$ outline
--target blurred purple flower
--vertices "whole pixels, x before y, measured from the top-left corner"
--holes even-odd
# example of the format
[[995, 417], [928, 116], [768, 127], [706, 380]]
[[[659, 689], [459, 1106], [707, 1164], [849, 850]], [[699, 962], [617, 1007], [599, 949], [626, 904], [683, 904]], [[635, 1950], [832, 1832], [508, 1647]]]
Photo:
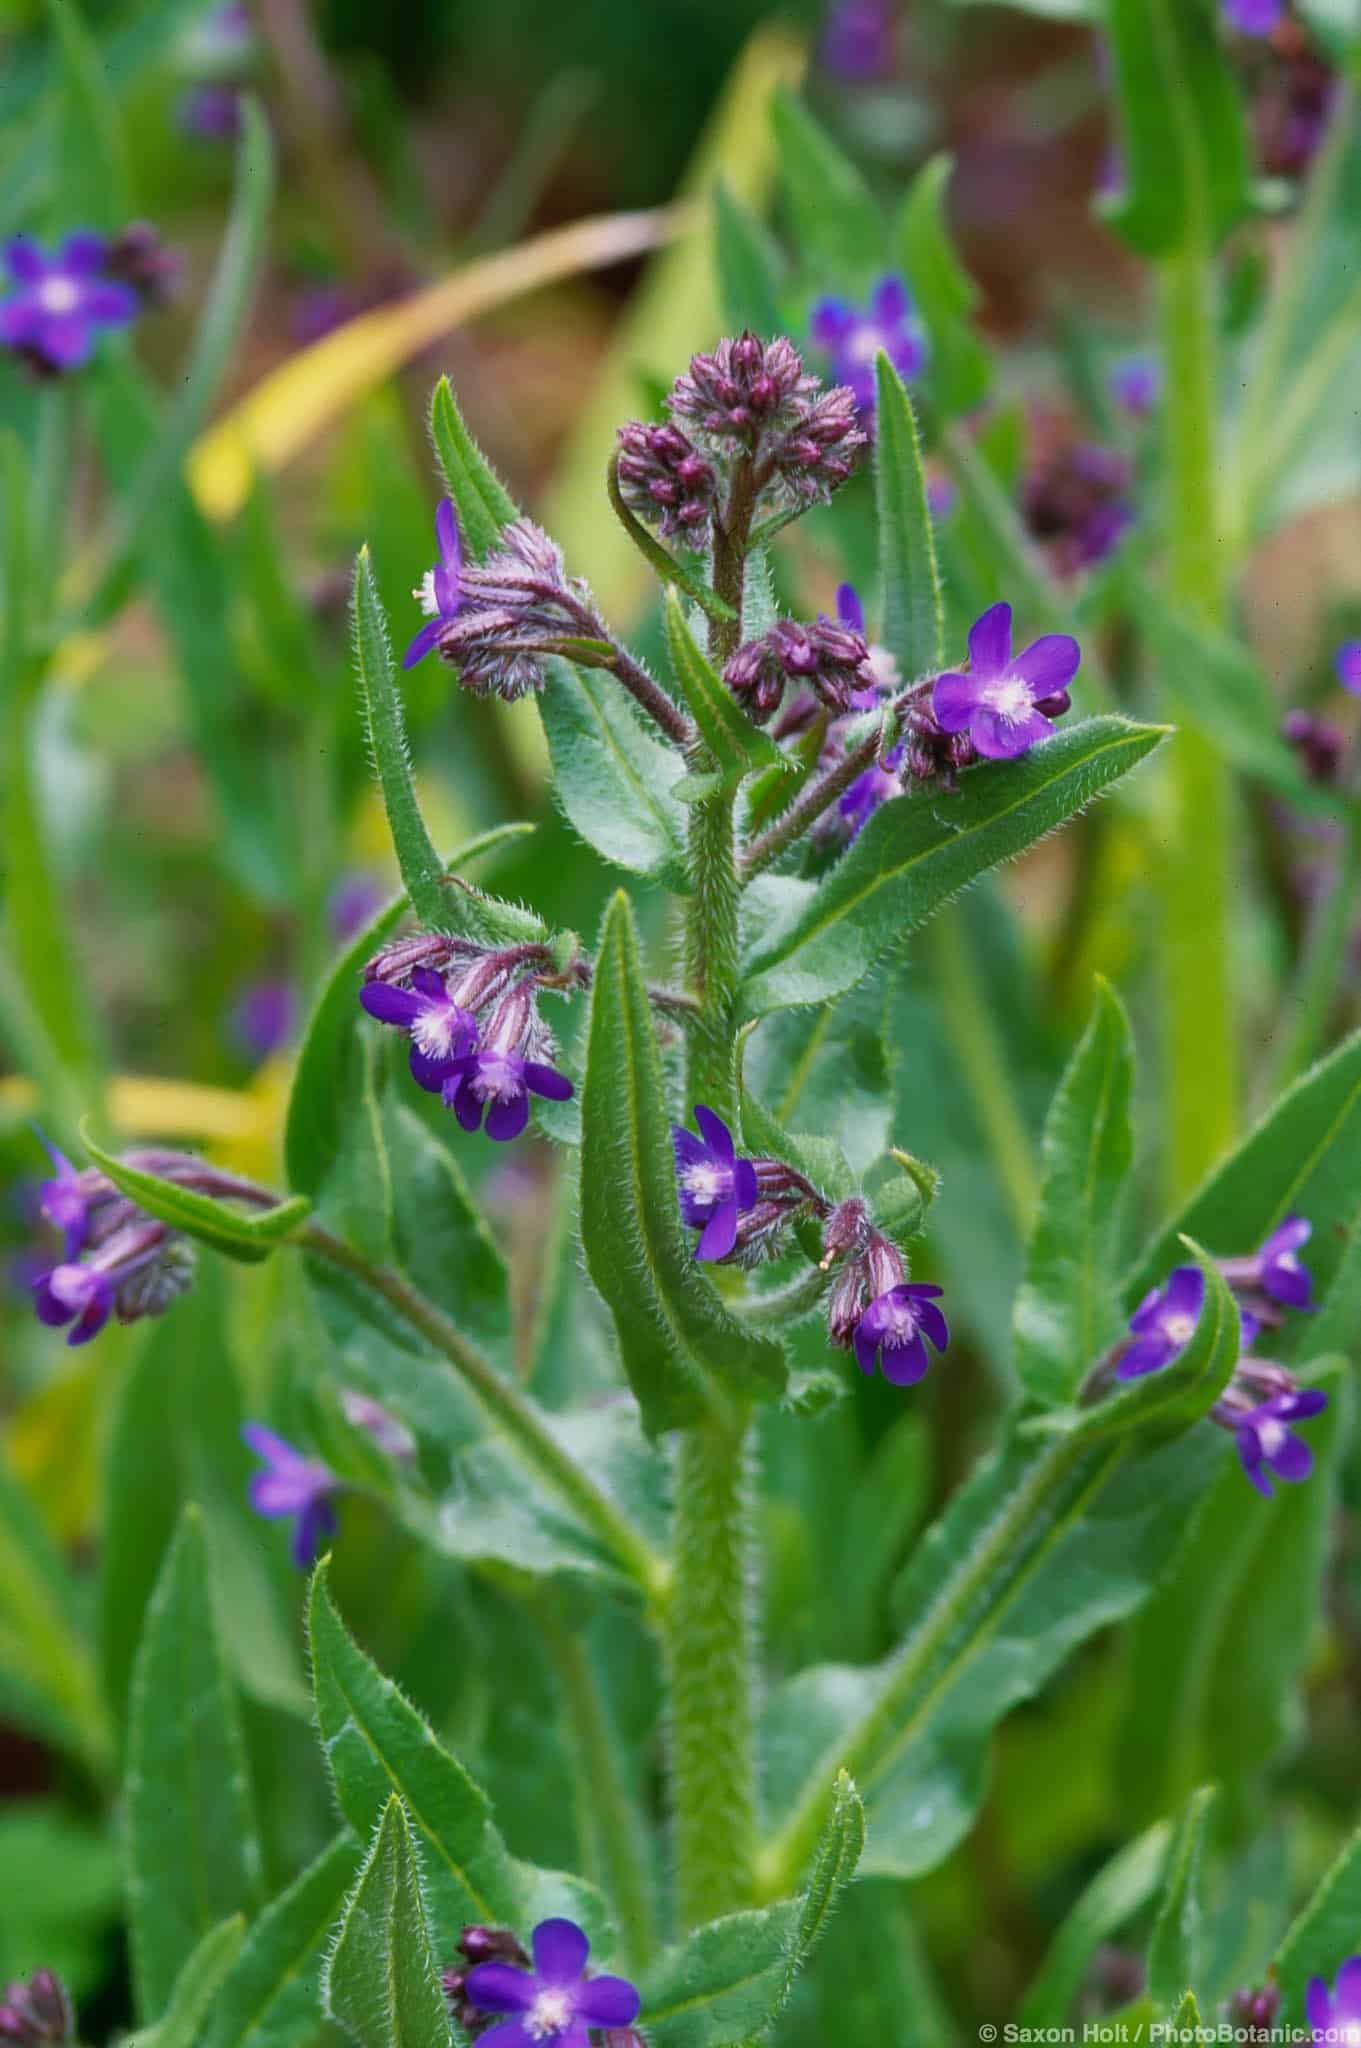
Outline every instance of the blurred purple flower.
[[1335, 666], [1337, 677], [1343, 688], [1352, 694], [1361, 695], [1361, 640], [1348, 640], [1338, 647], [1335, 657]]
[[1243, 34], [1254, 36], [1267, 36], [1284, 16], [1286, 0], [1222, 0], [1224, 16], [1231, 27]]
[[1339, 1969], [1331, 1997], [1325, 1980], [1316, 1976], [1309, 1980], [1305, 2002], [1306, 2014], [1315, 2041], [1337, 2043], [1339, 2048], [1350, 2048], [1353, 2041], [1361, 2037], [1361, 1955], [1350, 1957]]
[[365, 1431], [379, 1448], [394, 1458], [403, 1461], [411, 1460], [416, 1450], [416, 1439], [406, 1425], [370, 1396], [356, 1389], [345, 1389], [340, 1396], [342, 1410], [351, 1427]]
[[252, 1475], [248, 1488], [251, 1507], [265, 1518], [295, 1520], [290, 1552], [297, 1567], [305, 1570], [313, 1563], [325, 1539], [335, 1534], [337, 1523], [333, 1501], [342, 1483], [321, 1461], [307, 1457], [261, 1423], [242, 1424], [241, 1435], [251, 1450], [262, 1460], [264, 1469]]
[[875, 1297], [861, 1315], [852, 1340], [857, 1362], [864, 1373], [871, 1376], [878, 1364], [888, 1382], [899, 1386], [917, 1383], [929, 1370], [930, 1360], [926, 1339], [942, 1354], [949, 1345], [949, 1331], [945, 1317], [935, 1303], [943, 1291], [939, 1286], [904, 1281]]
[[338, 942], [347, 943], [353, 939], [372, 922], [390, 893], [376, 875], [363, 870], [357, 870], [341, 877], [331, 892], [328, 907], [331, 929]]
[[205, 141], [221, 143], [235, 141], [242, 128], [242, 91], [231, 83], [203, 82], [189, 88], [182, 96], [178, 108], [178, 124], [184, 132]]
[[895, 10], [890, 0], [835, 0], [828, 12], [819, 43], [821, 61], [830, 74], [849, 84], [871, 84], [891, 75], [895, 59]]
[[45, 254], [36, 242], [22, 236], [10, 239], [4, 251], [13, 286], [0, 304], [0, 344], [22, 353], [38, 366], [56, 372], [73, 369], [89, 360], [99, 330], [129, 325], [141, 308], [137, 293], [127, 284], [110, 278], [107, 272], [109, 245], [105, 237], [85, 230], [70, 234], [52, 255]]
[[63, 1259], [68, 1262], [76, 1259], [85, 1243], [89, 1225], [90, 1198], [82, 1183], [82, 1176], [67, 1158], [40, 1133], [40, 1138], [53, 1163], [54, 1175], [40, 1184], [38, 1192], [38, 1207], [40, 1215], [63, 1235]]
[[290, 984], [280, 979], [265, 979], [244, 988], [232, 1009], [230, 1021], [232, 1036], [243, 1050], [258, 1060], [267, 1059], [287, 1045], [295, 1034], [299, 1019], [299, 1006], [296, 992]]
[[1185, 1265], [1175, 1268], [1162, 1288], [1151, 1289], [1130, 1318], [1129, 1327], [1135, 1339], [1122, 1355], [1116, 1368], [1117, 1377], [1125, 1381], [1161, 1370], [1179, 1358], [1195, 1335], [1205, 1295], [1205, 1277], [1199, 1265]]
[[818, 299], [811, 310], [810, 337], [828, 356], [833, 377], [851, 390], [861, 415], [872, 415], [876, 401], [875, 362], [882, 350], [905, 381], [919, 375], [927, 360], [926, 334], [915, 314], [906, 282], [898, 275], [886, 275], [875, 285], [863, 310], [843, 297], [831, 295]]
[[376, 979], [365, 982], [358, 995], [363, 1009], [380, 1021], [403, 1031], [410, 1038], [410, 1066], [413, 1077], [426, 1091], [439, 1093], [448, 1077], [458, 1070], [458, 1063], [475, 1048], [478, 1033], [477, 1018], [454, 1000], [442, 975], [419, 966], [411, 972], [412, 987], [406, 990]]
[[1234, 1408], [1230, 1411], [1239, 1456], [1246, 1476], [1259, 1493], [1271, 1499], [1273, 1491], [1265, 1467], [1279, 1479], [1291, 1483], [1306, 1481], [1313, 1469], [1313, 1456], [1307, 1444], [1291, 1430], [1290, 1424], [1319, 1414], [1328, 1406], [1328, 1396], [1319, 1390], [1303, 1389], [1279, 1393], [1260, 1404], [1244, 1410]]
[[956, 486], [949, 477], [937, 475], [928, 477], [926, 491], [927, 505], [931, 518], [936, 521], [942, 521], [948, 518], [953, 511], [957, 500]]
[[1075, 575], [1108, 559], [1135, 519], [1134, 510], [1128, 496], [1131, 480], [1130, 465], [1123, 454], [1094, 442], [1076, 441], [1059, 446], [1026, 475], [1021, 494], [1022, 511], [1029, 531], [1049, 552], [1060, 575]]
[[640, 2009], [639, 1992], [626, 1980], [612, 1976], [587, 1977], [584, 1970], [591, 1949], [587, 1936], [575, 1923], [560, 1917], [540, 1922], [531, 1935], [534, 1965], [532, 1972], [501, 1961], [482, 1962], [467, 1972], [462, 1985], [463, 1998], [478, 2011], [513, 2016], [477, 2036], [483, 2048], [589, 2048], [588, 2028], [629, 2027]]
[[1159, 359], [1153, 356], [1139, 356], [1130, 358], [1114, 366], [1109, 375], [1109, 389], [1117, 404], [1134, 418], [1144, 420], [1151, 416], [1160, 401], [1163, 386], [1162, 367]]
[[1300, 1309], [1310, 1309], [1312, 1289], [1311, 1275], [1298, 1256], [1299, 1250], [1312, 1236], [1312, 1225], [1302, 1216], [1289, 1216], [1268, 1238], [1258, 1254], [1258, 1283], [1267, 1294], [1284, 1306]]
[[968, 637], [969, 672], [948, 672], [937, 678], [932, 691], [932, 710], [938, 726], [949, 735], [966, 731], [979, 754], [995, 759], [1017, 758], [1050, 734], [1050, 719], [1068, 708], [1068, 689], [1081, 662], [1078, 642], [1069, 635], [1044, 635], [1013, 658], [1011, 651], [1012, 610], [1008, 603], [992, 605], [973, 625]]
[[671, 1127], [681, 1213], [685, 1226], [702, 1230], [694, 1253], [697, 1260], [714, 1261], [730, 1255], [736, 1242], [739, 1216], [755, 1207], [759, 1196], [755, 1163], [736, 1155], [733, 1135], [722, 1119], [705, 1105], [696, 1105], [693, 1113], [701, 1135], [697, 1136], [684, 1126]]
[[408, 647], [403, 658], [403, 668], [411, 668], [436, 647], [444, 627], [457, 617], [462, 606], [462, 546], [455, 508], [447, 496], [437, 507], [435, 522], [439, 559], [413, 593], [429, 621], [417, 634]]

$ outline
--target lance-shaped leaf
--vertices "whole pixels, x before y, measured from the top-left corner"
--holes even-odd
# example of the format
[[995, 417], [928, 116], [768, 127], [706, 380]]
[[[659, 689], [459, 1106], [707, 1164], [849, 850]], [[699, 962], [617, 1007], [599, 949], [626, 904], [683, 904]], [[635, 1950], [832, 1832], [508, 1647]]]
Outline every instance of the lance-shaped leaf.
[[1150, 1942], [1148, 1962], [1148, 1990], [1155, 2007], [1169, 2016], [1176, 2012], [1187, 1992], [1193, 1989], [1198, 1970], [1202, 1912], [1202, 1872], [1208, 1823], [1215, 1795], [1214, 1786], [1198, 1788], [1187, 1802], [1170, 1851], [1162, 1899]]
[[221, 1985], [241, 1949], [246, 1927], [244, 1916], [239, 1913], [228, 1918], [204, 1935], [189, 1957], [177, 1979], [168, 2004], [155, 2026], [137, 2034], [138, 2048], [193, 2048]]
[[259, 1862], [240, 1726], [218, 1639], [202, 1518], [193, 1506], [186, 1509], [148, 1609], [133, 1675], [125, 1789], [125, 1816], [133, 1967], [139, 2010], [148, 2019], [164, 2011], [181, 1969], [199, 1941], [224, 1918], [253, 1906], [259, 1880]]
[[431, 400], [431, 433], [438, 462], [457, 512], [463, 543], [474, 558], [481, 561], [495, 546], [503, 527], [520, 516], [520, 511], [467, 429], [447, 377], [440, 377]]
[[1134, 724], [1120, 717], [1097, 717], [1059, 733], [1018, 760], [984, 764], [966, 773], [955, 796], [932, 792], [882, 805], [824, 880], [814, 883], [790, 877], [761, 877], [746, 893], [748, 936], [743, 1002], [748, 1016], [758, 1016], [784, 1007], [822, 1002], [855, 985], [890, 947], [930, 918], [951, 897], [990, 868], [1014, 857], [1065, 821], [1150, 754], [1164, 735], [1164, 728]]
[[131, 213], [127, 151], [119, 110], [103, 61], [103, 54], [91, 37], [73, 0], [47, 0], [47, 11], [60, 54], [60, 86], [55, 156], [59, 172], [54, 224], [66, 231], [77, 223], [111, 231], [125, 224]]
[[450, 2048], [451, 2031], [433, 1947], [418, 1858], [407, 1811], [399, 1795], [391, 1794], [354, 1889], [345, 1904], [324, 1975], [325, 2008], [363, 2048]]
[[842, 1771], [833, 1784], [830, 1809], [801, 1896], [758, 1911], [738, 1913], [702, 1926], [656, 1963], [642, 1981], [642, 2021], [655, 2048], [733, 2048], [760, 2038], [786, 2005], [797, 1979], [819, 1942], [838, 1899], [855, 1874], [865, 1841], [865, 1811], [851, 1779]]
[[945, 215], [945, 197], [953, 162], [944, 152], [931, 158], [914, 177], [899, 215], [896, 236], [904, 270], [928, 328], [931, 349], [924, 380], [937, 408], [948, 418], [970, 411], [986, 396], [992, 376], [987, 349], [972, 328], [970, 316], [980, 294], [956, 254]]
[[787, 87], [777, 90], [771, 113], [781, 178], [788, 201], [803, 267], [830, 281], [850, 278], [858, 288], [884, 263], [885, 231], [879, 209], [856, 168], [804, 105]]
[[1349, 1838], [1285, 1934], [1275, 1958], [1282, 1996], [1281, 2018], [1284, 2023], [1303, 2024], [1305, 1994], [1309, 1979], [1317, 1974], [1331, 1983], [1341, 1961], [1357, 1951], [1361, 1920], [1361, 1827]]
[[1161, 1821], [1121, 1849], [1086, 1886], [1055, 1935], [1039, 1972], [1024, 1997], [1017, 2015], [1017, 2024], [1034, 2030], [1062, 2026], [1080, 1990], [1093, 1955], [1144, 1909], [1162, 1880], [1172, 1836], [1171, 1823]]
[[1133, 1057], [1128, 1021], [1117, 995], [1100, 981], [1093, 1016], [1065, 1074], [1048, 1115], [1042, 1146], [1043, 1180], [1039, 1209], [1029, 1249], [1026, 1274], [1014, 1308], [1015, 1366], [1026, 1392], [1047, 1405], [1069, 1401], [1113, 1334], [1117, 1280], [1114, 1263], [1120, 1199], [1134, 1154], [1130, 1102], [1133, 1080]]
[[264, 1259], [303, 1222], [311, 1206], [305, 1196], [298, 1196], [269, 1207], [234, 1210], [227, 1203], [130, 1164], [96, 1144], [87, 1124], [82, 1126], [81, 1141], [93, 1161], [115, 1186], [149, 1214], [227, 1256], [249, 1263]]
[[673, 792], [685, 771], [683, 758], [654, 734], [617, 680], [604, 671], [578, 668], [555, 658], [539, 708], [553, 764], [555, 794], [574, 829], [609, 862], [655, 879], [677, 892], [688, 892], [684, 811]]
[[448, 1930], [469, 1922], [524, 1926], [559, 1913], [574, 1918], [599, 1942], [607, 1926], [602, 1902], [589, 1884], [517, 1861], [496, 1830], [488, 1797], [437, 1739], [422, 1716], [352, 1641], [330, 1602], [325, 1564], [315, 1573], [309, 1605], [309, 1630], [318, 1724], [341, 1811], [356, 1833], [368, 1837], [382, 1816], [394, 1789], [406, 1803], [418, 1841], [436, 1924]]
[[1108, 203], [1107, 216], [1135, 250], [1146, 256], [1162, 256], [1194, 246], [1210, 248], [1248, 211], [1250, 192], [1242, 100], [1228, 63], [1217, 0], [1105, 0], [1105, 26], [1112, 53], [1120, 118], [1122, 191]]
[[677, 591], [668, 590], [665, 602], [667, 643], [678, 688], [724, 778], [734, 782], [758, 767], [789, 768], [789, 759], [767, 734], [751, 722], [697, 644], [687, 622]]
[[746, 1329], [728, 1312], [696, 1260], [680, 1218], [668, 1108], [654, 1022], [642, 973], [632, 912], [626, 897], [618, 893], [607, 911], [593, 983], [583, 1104], [581, 1222], [587, 1269], [615, 1319], [621, 1357], [650, 1434], [699, 1418], [725, 1385], [776, 1395], [785, 1383], [784, 1354], [777, 1344]]
[[316, 2036], [322, 1966], [345, 1895], [353, 1883], [360, 1860], [360, 1845], [345, 1833], [329, 1845], [258, 1917], [220, 1986], [199, 2048], [300, 2048]]
[[875, 475], [883, 613], [882, 638], [906, 682], [941, 669], [943, 662], [943, 603], [915, 414], [906, 387], [883, 351], [876, 362], [877, 389]]

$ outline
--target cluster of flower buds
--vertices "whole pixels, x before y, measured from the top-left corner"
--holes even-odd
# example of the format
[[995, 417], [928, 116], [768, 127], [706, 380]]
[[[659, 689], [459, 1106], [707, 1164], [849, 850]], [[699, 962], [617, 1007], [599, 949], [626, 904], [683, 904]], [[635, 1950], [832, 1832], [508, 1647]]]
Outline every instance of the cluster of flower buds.
[[931, 1365], [928, 1343], [943, 1354], [949, 1343], [948, 1323], [937, 1304], [943, 1290], [931, 1284], [909, 1282], [907, 1265], [898, 1247], [874, 1227], [864, 1200], [855, 1197], [840, 1204], [826, 1216], [823, 1235], [823, 1267], [838, 1266], [828, 1301], [828, 1335], [833, 1346], [852, 1350], [863, 1373], [873, 1375], [877, 1367], [893, 1385], [911, 1385], [923, 1378]]
[[466, 1982], [471, 1969], [490, 1962], [505, 1964], [524, 1970], [530, 1967], [530, 1955], [510, 1929], [480, 1925], [464, 1926], [458, 1947], [462, 1961], [440, 1973], [443, 1991], [452, 2016], [464, 2031], [475, 2038], [477, 2033], [493, 2024], [494, 2015], [478, 2009], [466, 1996]]
[[548, 948], [538, 943], [491, 950], [457, 937], [428, 933], [397, 941], [368, 962], [359, 999], [366, 1012], [408, 1036], [412, 1076], [423, 1089], [439, 1094], [466, 1131], [485, 1127], [488, 1137], [503, 1142], [518, 1137], [527, 1125], [530, 1093], [561, 1102], [573, 1094], [572, 1082], [551, 1064], [555, 1046], [538, 1012], [537, 991], [541, 986], [562, 983]]
[[531, 1935], [532, 1959], [510, 1930], [480, 1926], [465, 1927], [459, 1945], [464, 1962], [443, 1972], [442, 1984], [452, 2016], [471, 2038], [495, 2039], [496, 2048], [585, 2048], [589, 2036], [613, 2048], [644, 2048], [633, 2024], [641, 2005], [637, 1990], [626, 1978], [586, 1973], [591, 1946], [581, 1927], [563, 1917], [540, 1922]]
[[184, 261], [181, 251], [168, 246], [153, 223], [137, 220], [118, 232], [109, 242], [105, 262], [106, 275], [130, 287], [146, 307], [163, 305], [175, 297], [183, 277]]
[[56, 2048], [75, 2039], [75, 2015], [69, 1994], [62, 1980], [50, 1969], [38, 1969], [26, 1980], [11, 1981], [7, 1986], [0, 2007], [0, 2044], [16, 2044], [16, 2048]]
[[1135, 518], [1130, 496], [1131, 470], [1125, 455], [1090, 441], [1063, 442], [1035, 464], [1022, 488], [1022, 512], [1030, 533], [1043, 545], [1059, 575], [1071, 576], [1102, 563], [1113, 551]]
[[1346, 748], [1346, 735], [1337, 723], [1302, 708], [1292, 708], [1283, 716], [1280, 735], [1290, 745], [1307, 777], [1315, 783], [1328, 786], [1337, 782]]
[[681, 1125], [672, 1128], [680, 1212], [687, 1227], [701, 1231], [694, 1257], [705, 1262], [724, 1262], [750, 1266], [777, 1255], [784, 1247], [789, 1226], [800, 1216], [824, 1214], [828, 1205], [809, 1180], [786, 1162], [769, 1157], [739, 1158], [731, 1130], [713, 1110], [701, 1103], [693, 1109], [700, 1136]]
[[824, 617], [807, 624], [780, 618], [764, 635], [739, 647], [726, 664], [723, 679], [756, 723], [765, 724], [781, 705], [787, 685], [806, 685], [817, 701], [837, 717], [857, 708], [867, 708], [878, 701], [877, 678], [863, 633]]
[[[62, 1236], [61, 1258], [39, 1266], [31, 1282], [37, 1316], [46, 1326], [68, 1329], [67, 1343], [77, 1346], [93, 1339], [113, 1315], [125, 1323], [160, 1314], [193, 1283], [194, 1247], [167, 1225], [147, 1215], [98, 1169], [77, 1170], [63, 1155], [48, 1146], [55, 1171], [39, 1190], [39, 1212]], [[126, 1162], [199, 1191], [269, 1203], [274, 1198], [187, 1155], [158, 1151], [132, 1151]]]
[[620, 428], [617, 469], [620, 491], [625, 501], [636, 513], [658, 526], [663, 536], [678, 537], [696, 548], [705, 542], [717, 499], [718, 481], [714, 465], [673, 422], [655, 424], [633, 421]]
[[1241, 2040], [1265, 2043], [1279, 2038], [1274, 2029], [1280, 2007], [1280, 1992], [1278, 1983], [1273, 1978], [1259, 1988], [1245, 1987], [1235, 1992], [1229, 2000], [1228, 2015]]
[[[1285, 1219], [1253, 1256], [1219, 1260], [1219, 1270], [1237, 1298], [1241, 1327], [1241, 1354], [1229, 1385], [1211, 1412], [1211, 1419], [1234, 1435], [1242, 1467], [1251, 1484], [1268, 1499], [1273, 1491], [1269, 1474], [1288, 1482], [1304, 1481], [1312, 1471], [1312, 1453], [1290, 1426], [1319, 1414], [1329, 1405], [1326, 1393], [1300, 1386], [1292, 1373], [1274, 1360], [1254, 1355], [1252, 1349], [1264, 1330], [1279, 1328], [1289, 1312], [1312, 1309], [1312, 1278], [1298, 1254], [1313, 1230], [1306, 1219], [1293, 1215]], [[1115, 1378], [1128, 1381], [1165, 1369], [1181, 1356], [1195, 1336], [1205, 1299], [1205, 1276], [1199, 1265], [1175, 1267], [1163, 1284], [1147, 1293], [1129, 1321], [1130, 1340], [1120, 1347], [1111, 1364]]]

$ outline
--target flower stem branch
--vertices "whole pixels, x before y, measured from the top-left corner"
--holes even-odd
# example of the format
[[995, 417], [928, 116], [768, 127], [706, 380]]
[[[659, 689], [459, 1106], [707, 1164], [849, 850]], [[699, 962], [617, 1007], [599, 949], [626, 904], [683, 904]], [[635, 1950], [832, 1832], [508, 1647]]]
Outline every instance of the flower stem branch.
[[745, 885], [777, 860], [790, 846], [794, 845], [861, 774], [867, 770], [885, 747], [885, 734], [877, 732], [870, 734], [823, 775], [809, 779], [785, 811], [747, 846], [738, 863], [739, 880]]
[[371, 1261], [347, 1242], [310, 1218], [289, 1242], [357, 1280], [381, 1298], [448, 1361], [477, 1398], [484, 1411], [540, 1480], [578, 1516], [654, 1607], [665, 1603], [670, 1583], [670, 1567], [556, 1440], [531, 1405], [441, 1310], [393, 1268]]

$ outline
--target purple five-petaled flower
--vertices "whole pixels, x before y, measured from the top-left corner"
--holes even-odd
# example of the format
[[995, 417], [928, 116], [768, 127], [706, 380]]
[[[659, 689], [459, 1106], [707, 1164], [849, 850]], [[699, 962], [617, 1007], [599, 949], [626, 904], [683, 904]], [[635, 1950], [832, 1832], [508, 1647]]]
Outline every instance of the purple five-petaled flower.
[[589, 1977], [584, 1974], [591, 1946], [583, 1930], [565, 1917], [541, 1921], [532, 1933], [533, 1971], [495, 1960], [479, 1964], [466, 1974], [462, 1994], [478, 2011], [512, 2016], [477, 2036], [480, 2048], [589, 2048], [589, 2028], [629, 2028], [639, 2012], [640, 1998], [634, 1986], [625, 1979], [605, 1975]]
[[1257, 1282], [1264, 1292], [1286, 1307], [1305, 1311], [1312, 1306], [1312, 1277], [1297, 1254], [1312, 1234], [1312, 1225], [1303, 1217], [1291, 1216], [1286, 1218], [1268, 1238], [1257, 1255]]
[[1231, 1416], [1242, 1467], [1251, 1484], [1264, 1496], [1271, 1499], [1273, 1491], [1266, 1467], [1281, 1480], [1295, 1484], [1308, 1478], [1313, 1468], [1313, 1456], [1307, 1444], [1291, 1430], [1290, 1424], [1320, 1414], [1328, 1405], [1328, 1395], [1314, 1388], [1278, 1393], [1262, 1403]]
[[35, 1310], [40, 1321], [50, 1327], [69, 1327], [67, 1344], [78, 1347], [94, 1338], [108, 1321], [114, 1305], [114, 1285], [110, 1278], [95, 1268], [67, 1259], [39, 1276], [33, 1283]]
[[0, 304], [0, 344], [23, 352], [52, 372], [75, 369], [89, 360], [98, 330], [128, 325], [137, 315], [141, 302], [132, 287], [107, 276], [109, 246], [104, 236], [81, 230], [68, 236], [50, 256], [28, 237], [16, 237], [6, 245], [5, 258], [14, 286]]
[[894, 1385], [911, 1385], [923, 1378], [931, 1364], [926, 1339], [941, 1353], [949, 1346], [949, 1328], [943, 1313], [935, 1304], [943, 1289], [932, 1284], [901, 1282], [872, 1300], [862, 1315], [854, 1332], [853, 1347], [861, 1371], [872, 1376], [878, 1363], [886, 1379]]
[[992, 759], [1015, 759], [1050, 734], [1050, 717], [1067, 708], [1068, 690], [1082, 660], [1079, 645], [1070, 635], [1054, 634], [1042, 636], [1013, 658], [1011, 650], [1012, 609], [1008, 603], [996, 603], [976, 621], [968, 634], [969, 672], [946, 672], [936, 679], [932, 692], [932, 708], [937, 724], [948, 734], [967, 731], [978, 753]]
[[463, 602], [462, 573], [462, 547], [457, 518], [452, 501], [445, 497], [437, 507], [435, 525], [440, 558], [413, 593], [427, 616], [427, 623], [412, 640], [403, 657], [403, 668], [411, 668], [435, 648], [445, 626], [458, 616]]
[[478, 1031], [476, 1017], [453, 1000], [442, 976], [430, 969], [417, 967], [411, 972], [412, 989], [403, 989], [378, 980], [367, 981], [360, 989], [360, 1003], [370, 1015], [405, 1032], [410, 1040], [410, 1068], [415, 1081], [428, 1092], [439, 1092], [450, 1075], [461, 1070], [459, 1063], [474, 1050]]
[[861, 415], [871, 414], [876, 406], [876, 358], [882, 350], [904, 381], [917, 376], [926, 364], [927, 346], [924, 330], [916, 317], [906, 282], [897, 275], [880, 278], [863, 309], [840, 296], [821, 297], [812, 308], [810, 331], [814, 342], [827, 354], [834, 379], [851, 390]]
[[1335, 656], [1335, 670], [1342, 687], [1352, 694], [1361, 696], [1361, 640], [1349, 640], [1340, 645]]
[[1277, 26], [1285, 11], [1285, 0], [1222, 0], [1224, 15], [1229, 24], [1243, 34], [1255, 36], [1266, 36]]
[[498, 1142], [507, 1142], [519, 1136], [528, 1122], [530, 1092], [554, 1101], [568, 1101], [574, 1092], [571, 1081], [549, 1064], [528, 1059], [515, 1045], [496, 1043], [494, 1020], [484, 1044], [453, 1062], [443, 1084], [443, 1099], [467, 1132], [481, 1128], [484, 1112], [486, 1136]]
[[1339, 2044], [1339, 2048], [1351, 2048], [1355, 2042], [1361, 2042], [1361, 1956], [1353, 1956], [1343, 1963], [1337, 1974], [1331, 1996], [1325, 1979], [1315, 1976], [1309, 1980], [1306, 1997], [1306, 2014], [1315, 2042]]
[[325, 1539], [333, 1535], [338, 1524], [333, 1502], [342, 1484], [322, 1461], [309, 1458], [262, 1424], [248, 1422], [241, 1427], [242, 1438], [263, 1462], [264, 1469], [253, 1474], [249, 1483], [249, 1501], [255, 1511], [268, 1519], [292, 1519], [295, 1523], [291, 1547], [293, 1561], [302, 1570], [312, 1565]]
[[697, 1260], [716, 1261], [726, 1257], [735, 1247], [739, 1215], [754, 1208], [759, 1194], [754, 1162], [736, 1156], [733, 1135], [722, 1119], [705, 1105], [696, 1105], [693, 1112], [701, 1134], [697, 1136], [683, 1126], [673, 1126], [672, 1132], [681, 1214], [686, 1225], [702, 1232], [694, 1253]]
[[1161, 1289], [1155, 1288], [1146, 1295], [1130, 1319], [1129, 1326], [1135, 1341], [1126, 1349], [1116, 1369], [1117, 1377], [1127, 1381], [1162, 1369], [1176, 1360], [1194, 1337], [1204, 1300], [1205, 1276], [1199, 1265], [1183, 1265], [1174, 1269]]

